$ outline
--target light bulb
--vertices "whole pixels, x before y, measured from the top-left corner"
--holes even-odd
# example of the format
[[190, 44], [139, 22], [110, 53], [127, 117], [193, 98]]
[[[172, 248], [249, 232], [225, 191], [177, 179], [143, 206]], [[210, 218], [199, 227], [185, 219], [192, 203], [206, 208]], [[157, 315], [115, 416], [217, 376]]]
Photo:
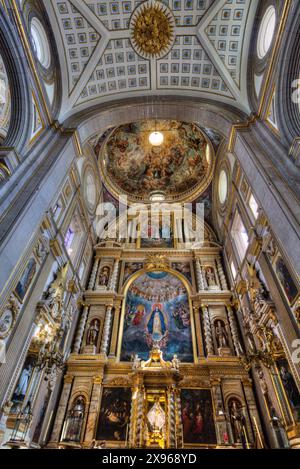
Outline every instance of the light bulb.
[[156, 131], [152, 133], [151, 133], [149, 137], [149, 141], [152, 146], [159, 146], [163, 143], [164, 139], [163, 133]]

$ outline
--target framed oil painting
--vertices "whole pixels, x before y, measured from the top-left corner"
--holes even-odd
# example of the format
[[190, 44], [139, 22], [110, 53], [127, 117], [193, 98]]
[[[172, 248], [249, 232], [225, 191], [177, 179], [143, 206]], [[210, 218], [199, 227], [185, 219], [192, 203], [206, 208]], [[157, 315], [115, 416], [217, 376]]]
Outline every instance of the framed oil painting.
[[277, 277], [290, 303], [293, 303], [298, 295], [299, 292], [295, 283], [285, 263], [282, 258], [282, 257], [279, 256], [277, 260], [276, 259], [275, 268]]
[[181, 396], [182, 421], [183, 427], [183, 439], [185, 444], [204, 445], [213, 445], [217, 444], [216, 433], [214, 419], [214, 415], [211, 392], [209, 389], [181, 389]]
[[96, 436], [96, 440], [117, 441], [126, 441], [126, 436], [127, 428], [129, 424], [130, 420], [132, 393], [130, 388], [104, 388], [102, 396], [101, 407]]
[[15, 293], [20, 301], [23, 302], [32, 282], [37, 270], [37, 264], [35, 259], [31, 258], [28, 262], [24, 271], [16, 287]]
[[143, 360], [147, 360], [154, 342], [158, 343], [162, 351], [165, 360], [172, 360], [176, 353], [180, 362], [193, 362], [193, 355], [192, 332], [189, 300], [187, 292], [182, 282], [178, 277], [167, 272], [147, 272], [139, 276], [131, 285], [127, 294], [124, 317], [123, 333], [120, 357], [121, 361], [130, 361], [136, 353]]
[[146, 232], [141, 232], [141, 248], [174, 248], [174, 237], [172, 223], [166, 223], [165, 225], [161, 219], [157, 224], [151, 224], [151, 220], [149, 217], [148, 226]]

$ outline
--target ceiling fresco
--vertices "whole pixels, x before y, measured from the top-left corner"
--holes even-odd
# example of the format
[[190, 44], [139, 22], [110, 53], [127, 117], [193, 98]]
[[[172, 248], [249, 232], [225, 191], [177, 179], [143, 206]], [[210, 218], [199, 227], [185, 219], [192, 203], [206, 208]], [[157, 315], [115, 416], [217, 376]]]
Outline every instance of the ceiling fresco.
[[[250, 111], [247, 92], [247, 66], [251, 35], [259, 0], [148, 0], [144, 2], [137, 0], [118, 1], [106, 0], [43, 0], [47, 11], [58, 46], [63, 81], [69, 85], [63, 90], [63, 103], [60, 119], [65, 118], [88, 107], [118, 99], [150, 95], [173, 95], [208, 98], [216, 102], [230, 104], [247, 113]], [[158, 16], [156, 24], [146, 25], [151, 36], [153, 53], [143, 50], [146, 40], [138, 29], [144, 28], [143, 21], [147, 23], [147, 9], [156, 4], [169, 22], [162, 40], [158, 25], [165, 22], [164, 18]], [[165, 47], [157, 50], [160, 39]]]
[[[127, 194], [130, 199], [148, 201], [152, 193], [158, 191], [164, 192], [166, 199], [180, 197], [190, 194], [201, 193], [207, 188], [212, 177], [214, 162], [212, 147], [197, 125], [176, 121], [153, 121], [149, 120], [125, 125], [114, 130], [102, 148], [99, 159], [101, 167], [107, 186], [115, 194]], [[164, 143], [158, 147], [152, 146], [149, 141], [149, 135], [156, 130], [161, 132], [164, 136]]]

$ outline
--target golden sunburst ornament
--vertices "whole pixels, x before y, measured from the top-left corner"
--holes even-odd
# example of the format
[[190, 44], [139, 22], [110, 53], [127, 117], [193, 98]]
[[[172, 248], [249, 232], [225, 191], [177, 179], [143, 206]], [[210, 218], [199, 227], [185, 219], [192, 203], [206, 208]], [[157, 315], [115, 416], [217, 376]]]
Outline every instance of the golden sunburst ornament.
[[155, 0], [148, 0], [140, 5], [133, 13], [130, 24], [131, 38], [132, 44], [137, 53], [141, 56], [148, 59], [153, 58], [159, 59], [168, 53], [175, 41], [175, 22], [174, 17], [170, 9], [165, 5], [159, 1]]

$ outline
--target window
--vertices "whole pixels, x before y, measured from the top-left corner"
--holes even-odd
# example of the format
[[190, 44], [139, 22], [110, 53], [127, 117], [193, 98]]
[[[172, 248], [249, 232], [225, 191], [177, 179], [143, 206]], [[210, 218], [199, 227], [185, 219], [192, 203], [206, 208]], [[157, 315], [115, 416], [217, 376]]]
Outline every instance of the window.
[[226, 172], [223, 169], [220, 173], [219, 180], [218, 193], [219, 191], [219, 200], [222, 205], [224, 204], [227, 198], [228, 188], [228, 181]]
[[68, 228], [65, 238], [64, 243], [67, 250], [69, 254], [72, 252], [72, 244], [74, 239], [75, 233], [71, 228]]
[[77, 211], [73, 216], [72, 220], [66, 232], [64, 240], [64, 244], [66, 248], [72, 262], [75, 263], [78, 258], [80, 246], [84, 238], [84, 231], [82, 223]]
[[253, 214], [255, 219], [259, 218], [258, 217], [258, 205], [252, 193], [249, 199], [249, 203], [248, 203], [251, 210]]
[[273, 40], [276, 24], [276, 12], [274, 6], [271, 5], [266, 11], [261, 22], [258, 36], [257, 47], [257, 52], [259, 59], [263, 59], [269, 51]]
[[233, 260], [230, 265], [231, 270], [234, 281], [235, 280], [237, 275], [237, 273]]
[[33, 18], [31, 22], [30, 32], [36, 56], [41, 65], [45, 68], [49, 68], [51, 61], [51, 54], [49, 45], [47, 35], [41, 23], [37, 18]]
[[247, 249], [249, 245], [249, 241], [248, 234], [244, 225], [241, 218], [240, 213], [236, 212], [233, 223], [231, 233], [237, 249], [239, 254], [240, 260], [243, 260], [245, 256]]

